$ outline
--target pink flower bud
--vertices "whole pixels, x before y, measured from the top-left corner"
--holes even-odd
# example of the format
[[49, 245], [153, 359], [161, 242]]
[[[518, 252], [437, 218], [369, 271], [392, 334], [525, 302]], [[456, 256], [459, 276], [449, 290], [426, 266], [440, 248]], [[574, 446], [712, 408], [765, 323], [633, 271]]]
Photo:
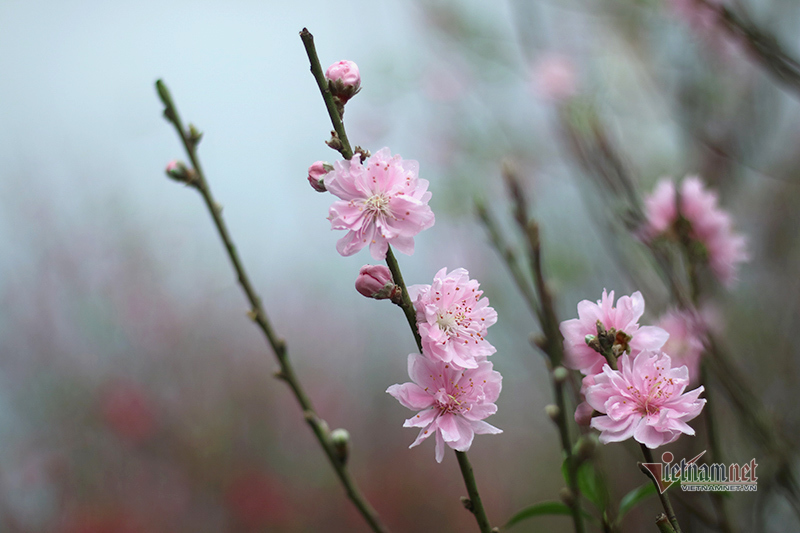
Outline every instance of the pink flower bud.
[[189, 184], [194, 177], [192, 172], [188, 169], [184, 163], [180, 161], [173, 160], [168, 163], [165, 169], [167, 176], [174, 180]]
[[588, 403], [584, 401], [577, 406], [574, 417], [576, 423], [580, 426], [589, 426], [591, 422], [592, 417], [594, 410]]
[[359, 293], [367, 297], [377, 299], [387, 299], [393, 297], [398, 289], [393, 282], [392, 274], [386, 266], [380, 265], [365, 265], [361, 268], [355, 283], [355, 287]]
[[308, 179], [309, 183], [314, 190], [318, 192], [326, 192], [326, 189], [323, 178], [329, 171], [333, 170], [333, 167], [329, 164], [321, 161], [317, 161], [308, 168]]
[[329, 80], [329, 87], [334, 97], [338, 98], [343, 104], [360, 91], [360, 87], [361, 79], [357, 65], [351, 61], [340, 61], [331, 65], [326, 72], [326, 79]]

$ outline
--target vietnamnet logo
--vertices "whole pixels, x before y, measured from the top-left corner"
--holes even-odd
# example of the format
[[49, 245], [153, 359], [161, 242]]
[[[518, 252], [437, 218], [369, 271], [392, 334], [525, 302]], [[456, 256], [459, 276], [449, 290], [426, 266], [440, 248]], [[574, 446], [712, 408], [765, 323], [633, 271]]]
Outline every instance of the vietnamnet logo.
[[679, 462], [674, 462], [674, 457], [672, 453], [667, 451], [662, 454], [662, 463], [642, 463], [643, 467], [651, 473], [657, 483], [659, 490], [662, 494], [673, 484], [677, 482], [683, 491], [757, 491], [756, 463], [755, 459], [743, 464], [733, 463], [729, 465], [718, 463], [706, 463], [698, 464], [699, 459], [707, 452], [705, 450], [690, 460], [683, 459]]

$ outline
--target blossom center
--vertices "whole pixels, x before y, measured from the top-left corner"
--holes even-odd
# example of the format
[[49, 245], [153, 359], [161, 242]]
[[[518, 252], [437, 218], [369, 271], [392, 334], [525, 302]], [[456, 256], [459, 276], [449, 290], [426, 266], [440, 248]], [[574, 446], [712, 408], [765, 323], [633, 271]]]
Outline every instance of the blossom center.
[[436, 323], [443, 332], [449, 335], [453, 332], [458, 324], [457, 317], [450, 312], [438, 312]]
[[444, 388], [440, 388], [434, 395], [438, 408], [443, 412], [460, 412], [464, 401], [459, 400], [460, 391], [456, 390], [451, 393]]
[[380, 193], [370, 197], [366, 200], [365, 205], [366, 209], [374, 213], [388, 214], [389, 199], [384, 193]]

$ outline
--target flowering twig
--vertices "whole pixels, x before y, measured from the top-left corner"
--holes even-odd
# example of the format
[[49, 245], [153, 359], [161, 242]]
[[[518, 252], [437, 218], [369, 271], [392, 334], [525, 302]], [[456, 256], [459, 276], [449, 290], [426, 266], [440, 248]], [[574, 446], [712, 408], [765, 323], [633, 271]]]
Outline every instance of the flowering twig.
[[338, 110], [321, 65], [315, 48], [313, 35], [304, 27], [300, 34], [301, 39], [305, 47], [310, 63], [311, 71], [317, 83], [323, 98], [335, 132], [341, 146], [336, 148], [347, 161], [353, 157], [353, 151], [348, 140], [341, 116]]
[[[300, 34], [310, 62], [312, 72], [322, 95], [337, 138], [339, 142], [334, 146], [346, 160], [352, 158], [353, 153], [338, 109], [331, 93], [316, 52], [313, 35], [304, 27]], [[466, 453], [455, 450], [456, 454], [469, 497], [464, 503], [465, 507], [473, 513], [479, 526], [481, 533], [493, 533], [480, 497], [474, 475]], [[392, 274], [395, 285], [399, 287], [401, 291], [400, 306], [403, 310], [420, 352], [422, 352], [422, 341], [417, 327], [416, 312], [410, 298], [397, 261], [390, 246], [388, 246], [386, 257], [387, 265]]]
[[395, 285], [399, 287], [401, 291], [401, 298], [399, 304], [405, 315], [416, 342], [419, 351], [422, 352], [422, 342], [417, 325], [416, 312], [412, 303], [398, 263], [390, 245], [387, 250], [386, 260], [388, 268], [390, 269]]
[[221, 214], [221, 207], [214, 199], [200, 164], [197, 152], [199, 133], [191, 124], [188, 130], [184, 128], [169, 91], [162, 81], [158, 79], [156, 86], [159, 95], [165, 107], [164, 117], [173, 124], [183, 144], [192, 166], [187, 172], [186, 183], [199, 191], [210, 213], [224, 245], [239, 282], [251, 306], [248, 315], [262, 331], [277, 358], [280, 368], [276, 376], [288, 384], [301, 408], [306, 421], [310, 426], [345, 489], [347, 495], [374, 532], [379, 533], [387, 533], [388, 529], [382, 523], [377, 513], [366, 500], [351, 476], [346, 464], [346, 458], [341, 456], [334, 448], [327, 425], [316, 413], [310, 399], [302, 387], [289, 360], [286, 343], [274, 331], [263, 308], [260, 298], [255, 291], [243, 265]]
[[[481, 500], [472, 468], [466, 452], [456, 450], [455, 452], [468, 493], [468, 499], [461, 499], [464, 505], [475, 517], [481, 533], [492, 533], [492, 529]], [[401, 289], [402, 299], [401, 306], [417, 343], [418, 349], [422, 353], [422, 344], [417, 325], [416, 312], [410, 298], [397, 261], [389, 245], [386, 258], [387, 264], [393, 276], [394, 282]]]

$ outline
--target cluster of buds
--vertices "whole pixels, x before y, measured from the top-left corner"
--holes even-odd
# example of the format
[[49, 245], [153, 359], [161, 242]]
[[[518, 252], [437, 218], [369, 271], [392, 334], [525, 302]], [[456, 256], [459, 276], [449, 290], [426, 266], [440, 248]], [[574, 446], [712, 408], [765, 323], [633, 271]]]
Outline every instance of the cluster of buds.
[[622, 331], [618, 331], [614, 328], [606, 329], [601, 321], [597, 320], [596, 325], [597, 335], [585, 335], [585, 341], [588, 346], [606, 358], [611, 365], [612, 360], [608, 357], [613, 357], [614, 363], [624, 353], [630, 353], [631, 349], [629, 344], [633, 337]]

